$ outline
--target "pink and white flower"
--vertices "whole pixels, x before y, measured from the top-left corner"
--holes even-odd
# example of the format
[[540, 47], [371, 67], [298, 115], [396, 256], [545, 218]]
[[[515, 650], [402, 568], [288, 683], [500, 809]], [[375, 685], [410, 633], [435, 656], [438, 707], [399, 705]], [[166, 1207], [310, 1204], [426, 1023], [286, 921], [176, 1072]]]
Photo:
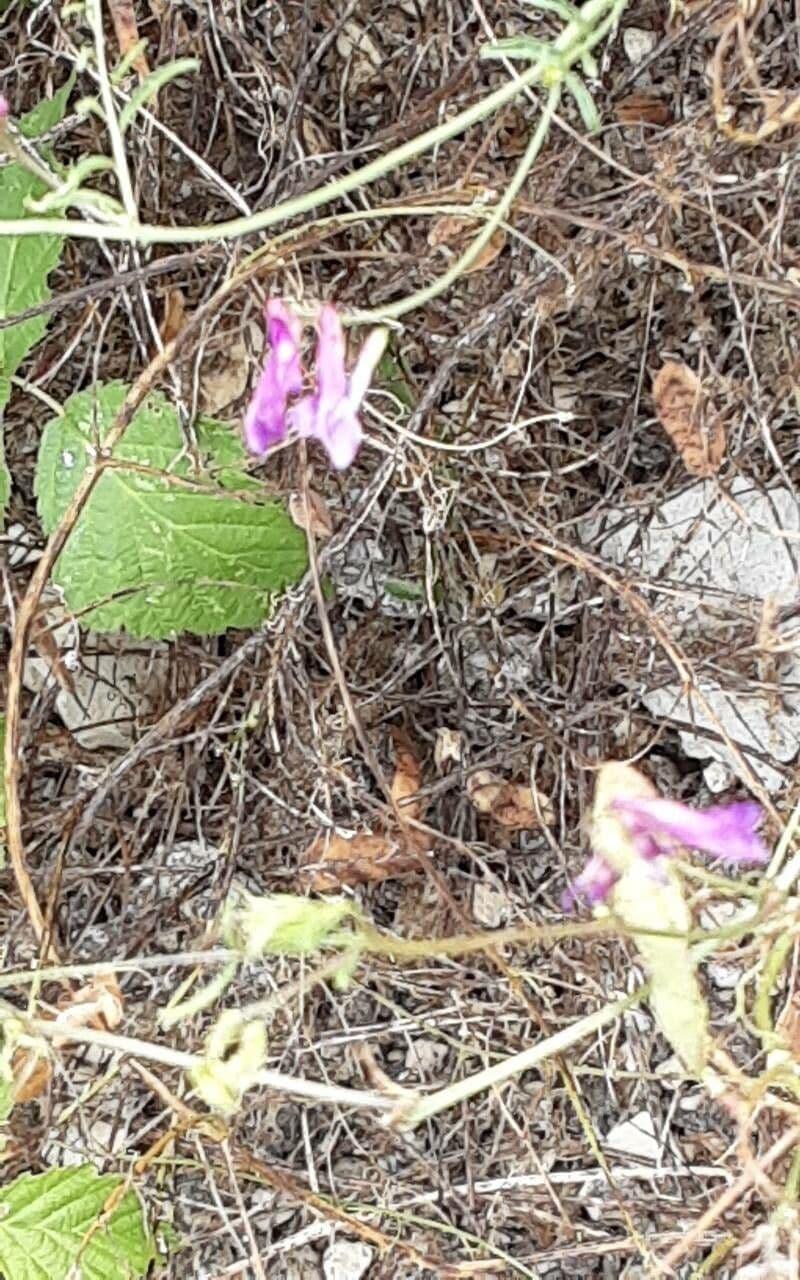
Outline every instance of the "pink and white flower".
[[[680, 802], [656, 796], [626, 796], [612, 800], [609, 809], [622, 824], [627, 838], [640, 858], [653, 864], [654, 874], [658, 875], [659, 863], [693, 849], [735, 865], [763, 865], [768, 859], [768, 849], [756, 829], [761, 817], [760, 805], [747, 801], [698, 810]], [[595, 851], [578, 877], [562, 899], [564, 910], [571, 909], [579, 899], [593, 906], [607, 900], [621, 873], [601, 854]]]
[[280, 301], [272, 301], [267, 305], [268, 354], [244, 421], [246, 445], [254, 453], [264, 453], [285, 439], [291, 430], [301, 437], [318, 439], [323, 445], [334, 468], [341, 470], [353, 463], [363, 437], [359, 410], [385, 346], [387, 334], [382, 328], [369, 333], [349, 376], [346, 370], [344, 333], [336, 309], [330, 303], [323, 307], [319, 316], [315, 390], [295, 402], [289, 402], [303, 390], [303, 376], [300, 352], [301, 324]]

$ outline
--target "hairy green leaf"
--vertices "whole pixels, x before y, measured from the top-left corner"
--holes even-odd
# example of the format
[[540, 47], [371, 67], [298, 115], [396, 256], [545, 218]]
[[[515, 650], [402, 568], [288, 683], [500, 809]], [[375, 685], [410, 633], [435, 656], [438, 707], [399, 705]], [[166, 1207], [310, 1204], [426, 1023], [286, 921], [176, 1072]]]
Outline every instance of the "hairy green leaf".
[[75, 81], [74, 75], [49, 99], [43, 99], [29, 112], [18, 121], [18, 127], [21, 134], [26, 138], [31, 139], [47, 132], [62, 120], [66, 111], [67, 102]]
[[382, 389], [390, 393], [405, 407], [412, 411], [416, 407], [417, 399], [397, 355], [393, 353], [392, 348], [388, 344], [378, 364], [376, 380]]
[[652, 867], [642, 858], [637, 858], [616, 884], [612, 896], [613, 909], [634, 936], [635, 945], [645, 963], [651, 982], [650, 1005], [662, 1032], [689, 1072], [700, 1078], [707, 1063], [710, 1045], [708, 1029], [709, 1017], [707, 1004], [700, 987], [688, 940], [691, 927], [691, 918], [679, 877], [674, 868], [665, 864], [654, 874]]
[[226, 904], [223, 919], [223, 931], [228, 945], [250, 957], [286, 954], [308, 954], [326, 944], [339, 943], [346, 939], [339, 928], [345, 920], [356, 915], [353, 904], [345, 898], [315, 900], [289, 894], [272, 894], [260, 897], [239, 890], [231, 894]]
[[[0, 319], [5, 319], [49, 299], [48, 276], [60, 257], [63, 241], [61, 236], [42, 235], [29, 237], [0, 237]], [[10, 393], [10, 379], [46, 330], [47, 318], [39, 316], [7, 328], [0, 328], [0, 528], [10, 492], [10, 478], [6, 464], [2, 432], [2, 413]], [[41, 196], [46, 189], [44, 183], [20, 165], [13, 162], [0, 170], [0, 212], [4, 218], [18, 219], [27, 216], [26, 198]], [[26, 137], [34, 137], [54, 126], [63, 116], [71, 86], [71, 80], [49, 100], [43, 100], [19, 122], [19, 132]]]
[[[73, 612], [86, 611], [81, 620], [95, 630], [125, 630], [139, 637], [168, 638], [178, 633], [217, 634], [231, 627], [255, 627], [269, 614], [274, 595], [299, 579], [306, 569], [306, 540], [279, 503], [259, 500], [259, 484], [243, 472], [244, 456], [241, 444], [229, 427], [209, 419], [198, 422], [196, 430], [203, 463], [198, 473], [184, 453], [177, 413], [164, 397], [154, 394], [136, 413], [113, 457], [122, 465], [107, 469], [96, 485], [56, 565], [54, 576]], [[35, 480], [40, 516], [47, 535], [59, 523], [98, 445], [123, 404], [127, 387], [116, 382], [74, 395], [65, 405], [63, 415], [45, 426]]]
[[133, 90], [128, 101], [119, 113], [119, 127], [122, 133], [126, 131], [139, 111], [170, 81], [185, 74], [196, 72], [200, 67], [199, 59], [188, 57], [161, 66], [152, 72]]
[[[142, 1208], [135, 1194], [129, 1190], [106, 1220], [104, 1211], [110, 1197], [122, 1180], [114, 1175], [99, 1176], [93, 1166], [85, 1165], [73, 1168], [57, 1169], [38, 1175], [23, 1174], [0, 1192], [0, 1274], [8, 1280], [63, 1280], [80, 1275], [81, 1280], [133, 1280], [144, 1275], [154, 1256], [153, 1244], [145, 1224]], [[97, 1230], [91, 1230], [99, 1218]]]
[[[64, 238], [58, 236], [43, 235], [26, 237], [0, 237], [0, 318], [4, 319], [43, 302], [50, 294], [46, 279], [59, 258]], [[32, 347], [40, 340], [47, 323], [45, 316], [38, 316], [7, 328], [0, 329], [0, 377], [11, 378]], [[28, 212], [24, 203], [27, 196], [42, 194], [44, 185], [18, 165], [12, 164], [0, 170], [0, 207], [6, 218], [24, 218]]]
[[[0, 1127], [7, 1121], [13, 1110], [14, 1102], [14, 1097], [13, 1082], [0, 1074]], [[0, 1132], [0, 1150], [1, 1152], [5, 1144], [5, 1137]]]
[[493, 44], [480, 46], [479, 55], [482, 59], [520, 59], [533, 62], [541, 59], [549, 63], [557, 57], [556, 51], [546, 42], [530, 35], [519, 35], [494, 41]]

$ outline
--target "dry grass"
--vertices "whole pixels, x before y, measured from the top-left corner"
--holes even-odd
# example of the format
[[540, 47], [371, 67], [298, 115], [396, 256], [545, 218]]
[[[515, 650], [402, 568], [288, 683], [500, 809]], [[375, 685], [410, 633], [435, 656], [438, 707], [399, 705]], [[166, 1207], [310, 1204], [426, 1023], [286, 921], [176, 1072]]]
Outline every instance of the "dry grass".
[[[691, 483], [654, 416], [650, 381], [666, 357], [698, 370], [727, 426], [728, 449], [718, 486], [743, 474], [762, 490], [796, 481], [800, 257], [796, 132], [784, 126], [753, 147], [717, 125], [714, 76], [736, 130], [754, 132], [789, 105], [798, 79], [798, 12], [789, 2], [765, 5], [739, 39], [731, 6], [712, 1], [668, 25], [666, 6], [633, 0], [621, 23], [656, 35], [646, 62], [632, 66], [621, 34], [608, 47], [597, 97], [604, 130], [589, 141], [571, 108], [553, 130], [494, 262], [406, 321], [394, 344], [399, 376], [367, 414], [370, 439], [353, 471], [336, 479], [314, 454], [309, 484], [328, 501], [336, 533], [319, 558], [336, 591], [327, 606], [341, 672], [382, 773], [391, 776], [391, 731], [408, 732], [422, 761], [434, 870], [355, 891], [377, 925], [409, 937], [434, 937], [491, 923], [560, 920], [559, 894], [585, 857], [581, 826], [597, 761], [636, 756], [665, 791], [703, 799], [701, 765], [683, 754], [674, 724], [645, 710], [641, 694], [673, 679], [676, 664], [729, 685], [797, 695], [757, 661], [758, 612], [740, 595], [713, 599], [713, 622], [687, 639], [670, 616], [653, 627], [658, 585], [603, 558], [603, 532], [633, 518], [645, 529], [659, 506]], [[401, 1136], [360, 1115], [253, 1093], [225, 1139], [196, 1127], [163, 1148], [138, 1184], [154, 1216], [169, 1216], [190, 1247], [167, 1265], [171, 1277], [259, 1275], [314, 1277], [340, 1211], [376, 1251], [369, 1278], [421, 1275], [636, 1276], [666, 1255], [741, 1172], [735, 1123], [688, 1081], [658, 1072], [669, 1053], [645, 1011], [636, 1011], [574, 1056]], [[174, 642], [160, 703], [127, 755], [81, 751], [57, 721], [48, 692], [25, 702], [22, 781], [25, 851], [41, 900], [52, 908], [62, 954], [74, 961], [165, 955], [198, 947], [234, 879], [259, 892], [296, 887], [302, 852], [326, 823], [373, 830], [386, 804], [344, 709], [310, 580], [282, 601], [261, 635]], [[144, 219], [180, 223], [218, 220], [305, 191], [474, 101], [506, 73], [475, 58], [488, 33], [558, 30], [528, 6], [461, 0], [344, 6], [337, 19], [317, 1], [277, 4], [137, 5], [152, 64], [191, 53], [203, 71], [160, 95], [157, 124], [137, 130], [130, 149]], [[398, 1084], [438, 1085], [518, 1051], [632, 987], [634, 952], [616, 941], [571, 941], [547, 949], [401, 966], [371, 960], [344, 995], [311, 985], [270, 1023], [270, 1065], [293, 1074], [358, 1085], [360, 1046]], [[282, 268], [237, 295], [164, 381], [191, 421], [200, 388], [270, 293], [364, 309], [396, 300], [442, 272], [449, 249], [428, 244], [433, 214], [370, 219], [369, 210], [397, 204], [448, 207], [503, 188], [537, 115], [533, 98], [350, 201], [361, 221], [308, 231]], [[153, 353], [167, 285], [181, 288], [189, 311], [206, 299], [251, 244], [186, 253], [156, 276], [157, 253], [73, 243], [55, 279], [51, 326], [26, 375], [56, 401], [97, 379], [135, 376]], [[46, 1098], [15, 1110], [7, 1175], [79, 1158], [124, 1171], [180, 1118], [178, 1073], [157, 1071], [165, 1096], [131, 1064], [92, 1051], [65, 1056]], [[75, 56], [75, 28], [48, 5], [10, 10], [0, 27], [0, 64], [18, 71], [6, 86], [17, 112], [64, 79]], [[509, 834], [478, 815], [467, 797], [466, 773], [481, 767], [535, 780], [557, 815], [551, 833]], [[696, 1241], [695, 1262], [729, 1240], [712, 1275], [735, 1275], [742, 1241], [766, 1258], [769, 1195], [746, 1192]], [[11, 521], [36, 530], [31, 488], [41, 406], [33, 393], [15, 395], [5, 432], [15, 487]], [[181, 975], [168, 969], [123, 978], [127, 1033], [159, 1039], [155, 1018]], [[610, 1127], [647, 1111], [661, 1150], [657, 1167], [600, 1155]], [[35, 945], [8, 871], [0, 879], [5, 965], [29, 964]], [[745, 1072], [758, 1066], [759, 1043], [732, 1036], [734, 987], [718, 977], [710, 986], [715, 1032]], [[289, 961], [252, 973], [235, 998], [251, 1001], [303, 976]], [[291, 448], [262, 468], [269, 484], [286, 493], [303, 489], [300, 454]], [[104, 145], [92, 118], [59, 129], [61, 158]], [[464, 765], [436, 773], [433, 745], [442, 726], [463, 734]], [[766, 1112], [748, 1138], [757, 1158], [780, 1134]], [[658, 124], [630, 123], [633, 93], [658, 101]], [[800, 796], [794, 762], [774, 803], [785, 816]], [[24, 592], [30, 567], [5, 565], [12, 598]], [[205, 1022], [180, 1028], [181, 1048], [200, 1047]], [[386, 581], [405, 583], [410, 600], [386, 593]], [[748, 956], [725, 957], [736, 979]], [[367, 54], [353, 47], [358, 28], [370, 39]]]

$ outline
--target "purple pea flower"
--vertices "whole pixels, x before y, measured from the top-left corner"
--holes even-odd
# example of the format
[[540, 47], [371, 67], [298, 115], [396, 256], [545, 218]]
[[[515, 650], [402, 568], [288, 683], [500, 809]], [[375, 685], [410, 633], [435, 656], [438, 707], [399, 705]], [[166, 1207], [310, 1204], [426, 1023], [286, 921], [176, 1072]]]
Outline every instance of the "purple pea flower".
[[756, 828], [762, 815], [759, 804], [748, 801], [713, 806], [705, 810], [697, 810], [676, 801], [660, 797], [615, 800], [614, 805], [637, 844], [643, 836], [646, 843], [641, 849], [642, 855], [647, 858], [679, 852], [681, 846], [696, 849], [734, 865], [758, 865], [768, 860], [768, 851]]
[[338, 314], [332, 305], [326, 305], [320, 313], [316, 364], [317, 390], [294, 405], [289, 415], [289, 423], [300, 436], [316, 438], [323, 444], [334, 467], [339, 470], [344, 469], [354, 460], [363, 436], [358, 411], [386, 342], [386, 330], [373, 330], [368, 337], [348, 378], [345, 369], [345, 340]]
[[571, 888], [565, 891], [561, 899], [561, 906], [565, 912], [573, 909], [577, 902], [581, 900], [592, 906], [607, 899], [611, 892], [618, 878], [618, 874], [604, 858], [597, 854], [593, 854], [580, 874], [575, 880]]
[[[680, 802], [652, 795], [613, 798], [608, 806], [611, 816], [621, 823], [623, 832], [638, 856], [654, 865], [654, 874], [658, 875], [660, 860], [678, 855], [687, 847], [737, 865], [762, 865], [769, 857], [765, 843], [755, 830], [762, 814], [760, 806], [752, 802], [713, 806], [705, 810], [696, 810]], [[583, 871], [562, 899], [563, 909], [570, 910], [579, 898], [594, 906], [608, 898], [621, 873], [602, 853], [594, 852]]]
[[267, 305], [267, 323], [270, 350], [245, 418], [245, 438], [248, 448], [255, 453], [263, 453], [285, 439], [290, 428], [302, 437], [318, 439], [324, 446], [334, 467], [343, 470], [354, 460], [363, 436], [358, 412], [386, 342], [386, 331], [379, 329], [370, 332], [349, 377], [345, 367], [345, 339], [336, 309], [330, 304], [323, 307], [319, 317], [315, 391], [290, 406], [289, 399], [303, 391], [303, 377], [300, 356], [301, 324], [281, 302], [275, 301]]
[[285, 439], [287, 408], [290, 396], [299, 394], [303, 388], [303, 374], [300, 356], [301, 324], [279, 300], [270, 300], [265, 308], [269, 351], [244, 420], [244, 434], [248, 450], [260, 455]]
[[0, 92], [0, 122], [4, 121], [10, 114], [10, 107], [8, 101], [4, 95]]

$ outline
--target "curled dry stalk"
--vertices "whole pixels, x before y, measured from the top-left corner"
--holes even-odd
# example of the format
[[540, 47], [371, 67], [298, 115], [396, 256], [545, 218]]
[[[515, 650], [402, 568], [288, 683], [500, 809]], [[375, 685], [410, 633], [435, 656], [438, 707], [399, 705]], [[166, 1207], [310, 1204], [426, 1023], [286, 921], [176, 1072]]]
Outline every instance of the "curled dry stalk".
[[[786, 103], [786, 96], [782, 91], [777, 95], [768, 93], [761, 84], [749, 44], [745, 13], [736, 6], [719, 37], [712, 62], [712, 90], [716, 125], [725, 136], [742, 145], [753, 146], [759, 145], [784, 128], [800, 123], [800, 94]], [[727, 54], [735, 34], [748, 79], [763, 106], [764, 120], [755, 130], [743, 129], [731, 121], [731, 110], [726, 102], [724, 76]], [[758, 23], [758, 15], [754, 24]]]

